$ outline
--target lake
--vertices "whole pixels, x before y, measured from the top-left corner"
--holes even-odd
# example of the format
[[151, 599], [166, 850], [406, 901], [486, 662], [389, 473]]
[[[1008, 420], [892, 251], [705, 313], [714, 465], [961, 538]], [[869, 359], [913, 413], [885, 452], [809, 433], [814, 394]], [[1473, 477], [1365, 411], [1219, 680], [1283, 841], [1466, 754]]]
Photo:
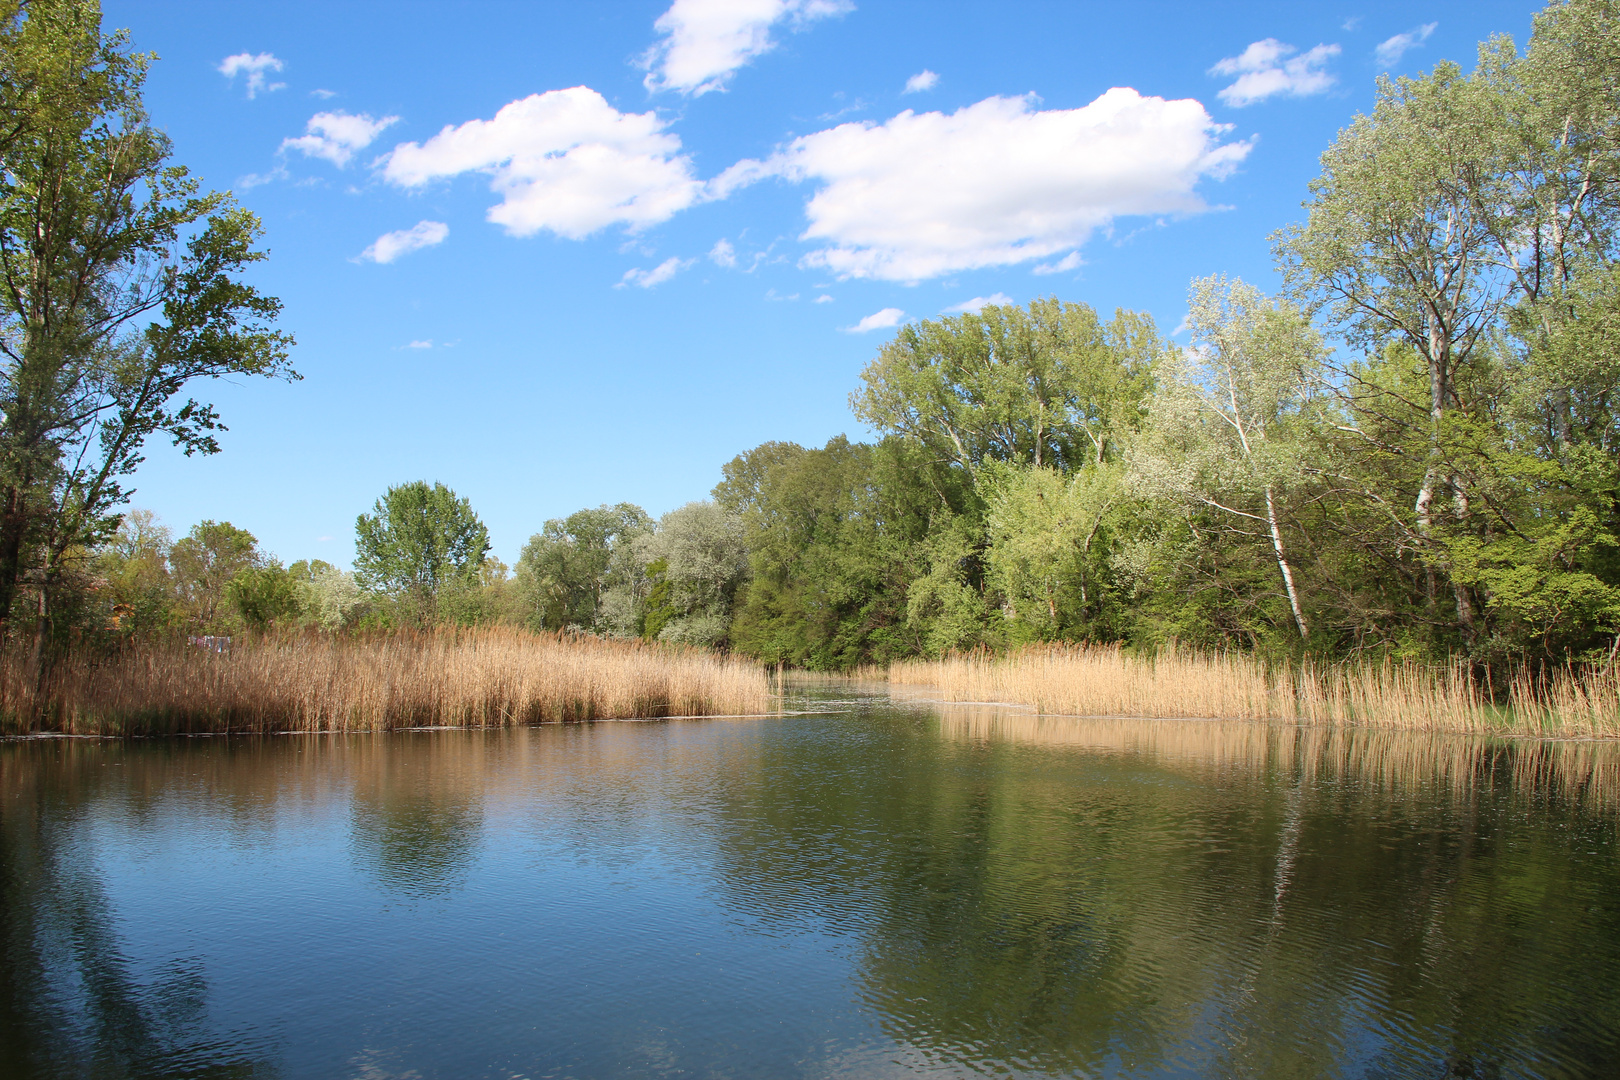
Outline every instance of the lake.
[[1071, 719], [889, 696], [885, 687], [830, 683], [790, 687], [783, 716], [490, 730], [119, 741], [43, 739], [0, 742], [0, 1076], [33, 1077], [348, 1077], [357, 1078], [1068, 1076], [1137, 1077], [1576, 1077], [1613, 1074], [1620, 1059], [1620, 752], [1613, 744], [1524, 742], [1222, 722]]

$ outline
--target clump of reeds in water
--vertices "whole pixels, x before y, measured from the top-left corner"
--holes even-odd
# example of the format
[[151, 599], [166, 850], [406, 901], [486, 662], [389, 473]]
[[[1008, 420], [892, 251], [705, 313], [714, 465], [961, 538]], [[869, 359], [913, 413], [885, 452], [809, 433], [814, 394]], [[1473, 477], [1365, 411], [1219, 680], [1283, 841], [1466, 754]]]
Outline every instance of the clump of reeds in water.
[[759, 665], [694, 649], [566, 634], [538, 634], [504, 628], [389, 632], [346, 636], [308, 634], [240, 641], [228, 652], [215, 652], [176, 640], [137, 643], [111, 656], [71, 655], [52, 664], [41, 681], [25, 653], [0, 656], [0, 717], [11, 730], [45, 730], [76, 734], [133, 734], [197, 732], [349, 731], [431, 726], [500, 726], [623, 718], [756, 714], [770, 708], [768, 681]]
[[1522, 672], [1509, 679], [1500, 705], [1494, 699], [1495, 687], [1484, 685], [1462, 664], [1432, 666], [1409, 662], [1277, 666], [1240, 654], [1209, 654], [1171, 648], [1150, 656], [1132, 656], [1115, 647], [1037, 646], [999, 657], [983, 654], [892, 664], [887, 675], [892, 683], [935, 687], [945, 700], [1019, 703], [1042, 712], [1090, 716], [1296, 720], [1426, 730], [1598, 736], [1620, 736], [1620, 677], [1612, 670], [1585, 672], [1570, 667], [1535, 677]]

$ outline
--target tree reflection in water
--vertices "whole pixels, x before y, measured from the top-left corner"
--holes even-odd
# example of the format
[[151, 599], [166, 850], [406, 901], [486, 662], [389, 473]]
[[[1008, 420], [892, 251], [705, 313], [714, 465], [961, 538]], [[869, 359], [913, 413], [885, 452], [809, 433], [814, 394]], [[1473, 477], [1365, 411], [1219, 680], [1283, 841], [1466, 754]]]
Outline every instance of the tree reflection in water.
[[89, 858], [84, 857], [84, 802], [98, 795], [106, 770], [72, 744], [46, 742], [5, 747], [0, 756], [0, 1014], [0, 1059], [9, 1080], [64, 1077], [107, 1078], [187, 1077], [202, 1080], [275, 1076], [273, 1047], [246, 1035], [214, 1032], [208, 1024], [208, 986], [197, 959], [174, 960], [155, 973], [136, 978], [117, 938], [111, 904]]
[[423, 733], [389, 736], [389, 745], [371, 747], [354, 755], [351, 818], [352, 847], [356, 863], [384, 889], [403, 898], [422, 899], [447, 892], [462, 885], [475, 860], [483, 821], [483, 781], [478, 774], [488, 733]]
[[[720, 854], [729, 900], [767, 926], [811, 922], [858, 937], [860, 993], [893, 1038], [941, 1063], [1058, 1072], [1293, 1077], [1389, 1075], [1483, 1076], [1538, 1072], [1548, 1064], [1620, 1060], [1613, 1018], [1620, 1015], [1614, 955], [1593, 956], [1590, 944], [1620, 941], [1612, 859], [1580, 857], [1613, 838], [1618, 755], [1612, 745], [1523, 743], [1249, 724], [1041, 719], [1003, 709], [946, 708], [934, 745], [901, 727], [870, 726], [856, 754], [841, 740], [782, 740], [761, 757], [757, 775], [733, 792]], [[1569, 829], [1601, 834], [1592, 844], [1569, 840]]]
[[[1620, 1055], [1620, 894], [1614, 888], [1620, 745], [1516, 742], [1268, 725], [1039, 718], [1004, 709], [899, 709], [881, 701], [838, 714], [764, 720], [272, 739], [0, 744], [0, 1074], [24, 1076], [259, 1076], [283, 1059], [293, 1073], [602, 1074], [635, 1071], [760, 1075], [913, 1071], [1274, 1077], [1583, 1075]], [[205, 879], [233, 904], [203, 951], [175, 926], [120, 928], [119, 919], [167, 914], [165, 887]], [[173, 861], [151, 870], [143, 894], [107, 837], [136, 845], [162, 833]], [[209, 994], [216, 1012], [298, 1032], [286, 1045], [209, 1027]], [[221, 946], [238, 929], [252, 945]]]

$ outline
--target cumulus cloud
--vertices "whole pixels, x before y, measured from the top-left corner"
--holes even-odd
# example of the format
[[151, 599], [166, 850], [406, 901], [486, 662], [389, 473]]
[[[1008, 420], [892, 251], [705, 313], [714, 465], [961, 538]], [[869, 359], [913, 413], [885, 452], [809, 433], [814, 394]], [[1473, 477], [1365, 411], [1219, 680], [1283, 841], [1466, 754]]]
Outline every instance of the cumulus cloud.
[[844, 328], [847, 333], [865, 333], [873, 330], [891, 328], [900, 324], [906, 316], [902, 309], [891, 307], [887, 307], [862, 319], [853, 326]]
[[441, 243], [448, 235], [448, 224], [424, 219], [409, 229], [390, 232], [381, 236], [359, 256], [360, 260], [387, 264], [406, 254]]
[[281, 150], [296, 149], [310, 157], [323, 158], [340, 167], [346, 166], [356, 153], [372, 143], [382, 131], [399, 120], [397, 115], [374, 119], [368, 114], [353, 115], [340, 111], [318, 113], [307, 122], [305, 136], [284, 139]]
[[336, 92], [328, 89], [320, 88], [309, 91], [310, 96], [323, 100], [327, 100], [336, 96], [338, 96]]
[[503, 200], [487, 212], [487, 219], [519, 237], [545, 230], [576, 240], [613, 224], [622, 224], [632, 232], [663, 222], [701, 197], [703, 189], [677, 136], [665, 132], [666, 124], [653, 113], [619, 113], [595, 90], [583, 86], [532, 95], [506, 105], [489, 120], [475, 120], [447, 127], [424, 143], [402, 143], [380, 161], [385, 180], [411, 189], [474, 170], [492, 175], [491, 187]]
[[246, 95], [251, 100], [261, 92], [268, 92], [285, 88], [285, 83], [267, 84], [268, 72], [280, 72], [284, 66], [283, 62], [270, 53], [252, 54], [245, 52], [226, 57], [216, 69], [233, 82], [238, 74], [246, 74]]
[[1071, 252], [1062, 259], [1055, 262], [1038, 264], [1031, 270], [1035, 275], [1047, 275], [1070, 272], [1080, 267], [1084, 261], [1076, 250], [1075, 252]]
[[903, 112], [885, 123], [849, 123], [796, 139], [765, 161], [745, 160], [730, 167], [710, 184], [711, 197], [723, 197], [739, 187], [772, 176], [821, 185], [805, 207], [810, 224], [800, 238], [826, 244], [805, 257], [803, 265], [824, 267], [844, 277], [915, 281], [957, 271], [1046, 258], [1081, 245], [1091, 233], [1123, 215], [1197, 213], [1209, 208], [1194, 188], [1204, 177], [1223, 178], [1249, 153], [1249, 142], [1221, 143], [1222, 131], [1198, 101], [1144, 97], [1130, 88], [1114, 88], [1080, 109], [1038, 110], [1033, 98], [993, 97], [949, 114]]
[[736, 267], [737, 261], [734, 246], [726, 239], [719, 239], [708, 254], [709, 259], [720, 267], [731, 268]]
[[1392, 66], [1399, 62], [1406, 52], [1426, 41], [1437, 28], [1438, 22], [1431, 22], [1404, 33], [1393, 36], [1379, 44], [1375, 51], [1375, 58], [1378, 64], [1387, 67]]
[[691, 265], [693, 260], [682, 260], [677, 257], [671, 257], [650, 270], [634, 268], [626, 272], [619, 283], [615, 287], [621, 288], [627, 285], [635, 285], [641, 288], [651, 288], [673, 278], [677, 273]]
[[644, 82], [649, 91], [670, 90], [693, 96], [724, 88], [734, 71], [775, 47], [772, 30], [781, 23], [796, 31], [817, 20], [846, 13], [855, 6], [848, 0], [677, 0], [653, 25], [662, 37], [642, 58], [642, 65], [649, 70]]
[[1338, 44], [1321, 44], [1302, 54], [1296, 55], [1298, 49], [1272, 38], [1251, 43], [1240, 56], [1223, 58], [1210, 69], [1210, 75], [1239, 76], [1234, 82], [1219, 91], [1217, 96], [1229, 106], [1241, 107], [1259, 102], [1279, 94], [1300, 97], [1324, 92], [1334, 84], [1336, 78], [1324, 69], [1327, 62], [1342, 51]]
[[928, 91], [938, 84], [939, 76], [935, 72], [926, 69], [921, 72], [910, 77], [906, 82], [903, 93], [908, 94]]
[[410, 349], [424, 350], [433, 348], [433, 341], [430, 339], [423, 339], [419, 340], [413, 340], [404, 347]]

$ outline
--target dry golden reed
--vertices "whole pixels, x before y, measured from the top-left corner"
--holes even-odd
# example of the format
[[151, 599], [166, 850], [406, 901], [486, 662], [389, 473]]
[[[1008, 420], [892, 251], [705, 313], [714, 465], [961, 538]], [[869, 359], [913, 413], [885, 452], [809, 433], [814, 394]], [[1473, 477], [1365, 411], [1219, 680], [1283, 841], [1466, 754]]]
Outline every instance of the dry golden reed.
[[1205, 654], [1171, 648], [1145, 658], [1129, 655], [1115, 647], [1029, 646], [1002, 657], [977, 654], [932, 661], [897, 662], [888, 669], [891, 683], [934, 687], [947, 702], [1005, 702], [1032, 706], [1041, 713], [1093, 716], [1294, 720], [1424, 730], [1602, 737], [1620, 735], [1620, 678], [1614, 670], [1591, 674], [1566, 669], [1537, 679], [1522, 673], [1506, 686], [1506, 706], [1493, 704], [1489, 687], [1482, 687], [1461, 664], [1438, 667], [1390, 661], [1379, 664], [1275, 667], [1240, 654]]
[[231, 652], [215, 653], [176, 641], [146, 642], [111, 657], [72, 656], [55, 665], [40, 688], [24, 656], [0, 657], [0, 721], [12, 731], [42, 730], [78, 734], [141, 734], [203, 732], [351, 731], [437, 726], [498, 726], [624, 718], [757, 714], [770, 709], [769, 683], [761, 666], [697, 650], [646, 643], [493, 628], [390, 632], [356, 636], [309, 635], [266, 638], [239, 643]]

